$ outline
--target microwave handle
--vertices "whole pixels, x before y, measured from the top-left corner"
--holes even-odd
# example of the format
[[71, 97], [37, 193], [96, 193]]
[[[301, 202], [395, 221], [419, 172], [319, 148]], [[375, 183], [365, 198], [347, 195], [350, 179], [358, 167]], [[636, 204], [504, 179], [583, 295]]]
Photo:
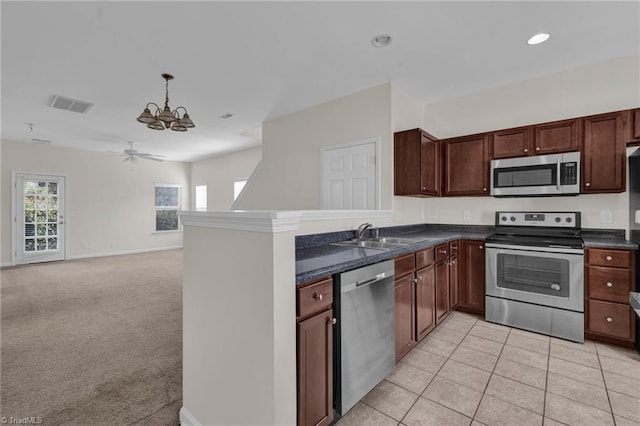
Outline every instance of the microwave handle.
[[557, 175], [556, 184], [558, 192], [560, 192], [561, 176], [561, 161], [559, 156], [556, 161], [557, 163]]

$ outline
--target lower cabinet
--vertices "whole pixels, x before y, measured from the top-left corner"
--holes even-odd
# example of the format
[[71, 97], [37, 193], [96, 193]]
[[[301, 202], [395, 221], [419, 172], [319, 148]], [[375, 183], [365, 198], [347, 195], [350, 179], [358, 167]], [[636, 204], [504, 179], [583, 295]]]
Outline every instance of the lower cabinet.
[[585, 337], [596, 340], [627, 346], [631, 346], [635, 339], [635, 314], [629, 303], [629, 292], [633, 290], [633, 284], [635, 280], [635, 265], [634, 252], [629, 250], [621, 250], [590, 248], [585, 251]]
[[439, 324], [447, 316], [450, 311], [449, 304], [449, 263], [448, 259], [438, 262], [435, 266], [435, 288], [436, 324]]
[[333, 326], [335, 322], [333, 315], [333, 282], [331, 278], [327, 278], [320, 280], [300, 285], [297, 290], [297, 396], [298, 426], [317, 425], [329, 425], [333, 419]]
[[395, 338], [396, 356], [396, 360], [400, 359], [410, 351], [416, 345], [415, 332], [415, 292], [414, 277], [412, 273], [395, 281], [395, 328], [396, 334]]
[[485, 309], [485, 256], [484, 241], [470, 240], [461, 240], [461, 249], [458, 257], [460, 265], [458, 280], [458, 310], [480, 315], [484, 315]]
[[416, 333], [416, 341], [419, 341], [435, 328], [436, 324], [436, 294], [435, 289], [436, 281], [436, 277], [434, 265], [433, 264], [416, 272]]
[[449, 304], [450, 310], [454, 310], [458, 306], [459, 266], [458, 255], [459, 243], [458, 241], [454, 241], [449, 244], [450, 253], [449, 264]]

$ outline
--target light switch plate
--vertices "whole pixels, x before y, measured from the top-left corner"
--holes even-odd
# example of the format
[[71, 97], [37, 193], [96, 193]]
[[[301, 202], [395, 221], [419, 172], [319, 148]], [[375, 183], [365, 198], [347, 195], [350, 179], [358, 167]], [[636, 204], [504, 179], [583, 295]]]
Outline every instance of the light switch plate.
[[463, 220], [470, 220], [471, 216], [471, 212], [468, 210], [464, 210], [463, 213]]
[[640, 210], [636, 210], [635, 213], [635, 222], [636, 224], [640, 224]]
[[602, 210], [601, 209], [600, 214], [601, 220], [600, 218], [601, 223], [605, 224], [609, 224], [613, 223], [613, 215], [611, 210]]

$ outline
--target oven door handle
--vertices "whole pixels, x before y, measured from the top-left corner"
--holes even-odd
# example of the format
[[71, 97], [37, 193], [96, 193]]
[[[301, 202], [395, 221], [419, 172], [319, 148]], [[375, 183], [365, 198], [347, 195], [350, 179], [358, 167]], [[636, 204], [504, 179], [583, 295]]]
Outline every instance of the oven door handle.
[[559, 156], [556, 161], [557, 163], [557, 170], [556, 181], [556, 185], [558, 192], [561, 192], [560, 188], [561, 184], [561, 160]]
[[584, 255], [584, 249], [580, 249], [576, 248], [555, 246], [553, 247], [528, 246], [520, 245], [503, 244], [493, 243], [487, 243], [486, 245], [487, 249], [495, 249], [516, 250], [534, 252], [562, 253], [580, 255]]

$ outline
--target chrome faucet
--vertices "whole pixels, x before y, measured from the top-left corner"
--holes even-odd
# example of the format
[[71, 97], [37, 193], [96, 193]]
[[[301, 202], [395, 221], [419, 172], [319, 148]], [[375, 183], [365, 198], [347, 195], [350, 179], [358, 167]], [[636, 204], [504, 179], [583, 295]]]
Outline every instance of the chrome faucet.
[[361, 239], [364, 232], [366, 230], [372, 227], [373, 225], [369, 223], [364, 223], [359, 226], [357, 231], [356, 232], [356, 239]]

